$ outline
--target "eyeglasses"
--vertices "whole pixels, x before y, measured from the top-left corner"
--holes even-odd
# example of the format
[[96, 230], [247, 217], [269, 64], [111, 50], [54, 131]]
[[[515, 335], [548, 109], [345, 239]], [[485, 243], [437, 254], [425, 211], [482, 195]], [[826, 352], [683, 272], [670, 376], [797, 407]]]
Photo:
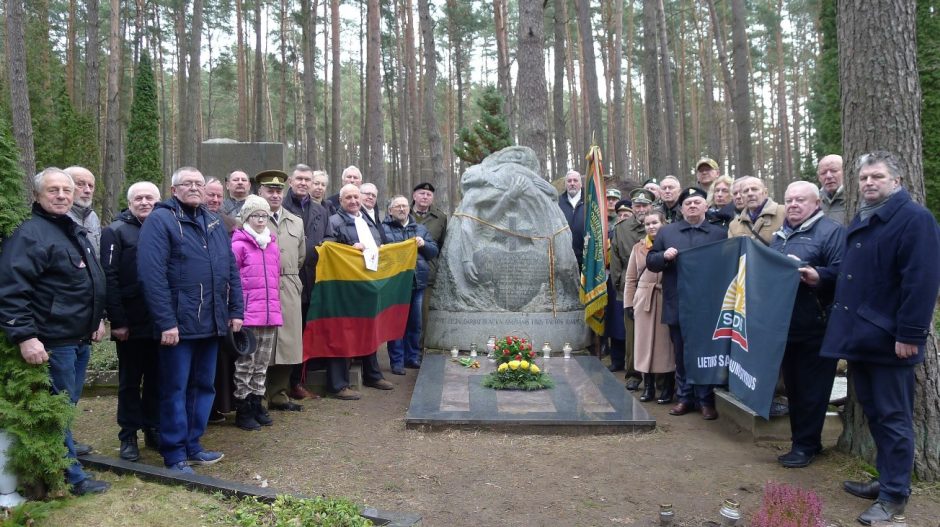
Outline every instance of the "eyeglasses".
[[187, 182], [181, 182], [175, 185], [176, 187], [191, 188], [203, 188], [205, 185], [205, 183], [200, 181], [189, 181]]
[[264, 214], [253, 214], [248, 217], [251, 219], [256, 220], [260, 220], [264, 221], [268, 220], [269, 216], [270, 215]]
[[398, 205], [393, 205], [389, 207], [392, 209], [408, 209], [409, 205], [407, 204], [400, 204]]
[[363, 196], [376, 197], [377, 197], [377, 194], [375, 193], [360, 192]]

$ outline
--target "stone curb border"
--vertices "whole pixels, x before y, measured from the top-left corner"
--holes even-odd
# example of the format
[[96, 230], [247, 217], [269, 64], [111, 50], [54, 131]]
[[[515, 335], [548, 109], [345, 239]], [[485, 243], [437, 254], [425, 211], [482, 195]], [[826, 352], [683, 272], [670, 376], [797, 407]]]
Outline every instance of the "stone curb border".
[[[84, 466], [101, 471], [108, 471], [120, 475], [135, 475], [143, 480], [164, 484], [184, 486], [188, 489], [206, 492], [217, 492], [229, 497], [255, 497], [266, 502], [273, 501], [278, 495], [287, 494], [300, 498], [311, 498], [301, 494], [279, 492], [274, 489], [243, 484], [199, 474], [191, 475], [175, 473], [165, 468], [92, 454], [78, 457]], [[376, 526], [399, 527], [412, 527], [420, 525], [421, 516], [413, 513], [401, 513], [383, 510], [372, 507], [363, 507], [360, 515], [374, 522]]]

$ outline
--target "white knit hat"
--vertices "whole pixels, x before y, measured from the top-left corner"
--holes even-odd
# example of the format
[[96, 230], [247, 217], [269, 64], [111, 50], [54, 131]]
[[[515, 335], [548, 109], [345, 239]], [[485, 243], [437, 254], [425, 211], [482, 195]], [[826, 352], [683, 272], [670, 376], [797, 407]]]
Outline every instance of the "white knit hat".
[[248, 221], [248, 217], [255, 212], [259, 211], [263, 211], [269, 214], [271, 214], [270, 206], [266, 200], [256, 195], [248, 195], [244, 203], [241, 208], [239, 215], [240, 219], [243, 223]]

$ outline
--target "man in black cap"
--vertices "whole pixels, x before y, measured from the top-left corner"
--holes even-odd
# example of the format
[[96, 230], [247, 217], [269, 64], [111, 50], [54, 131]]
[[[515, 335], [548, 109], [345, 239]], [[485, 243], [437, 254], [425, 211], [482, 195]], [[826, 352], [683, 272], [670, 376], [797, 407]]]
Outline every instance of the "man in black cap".
[[[447, 216], [440, 208], [433, 206], [434, 200], [435, 187], [430, 182], [421, 182], [414, 187], [412, 198], [412, 212], [416, 223], [424, 226], [441, 252], [443, 250], [447, 229]], [[422, 326], [426, 330], [421, 332], [421, 337], [419, 345], [423, 350], [424, 344], [424, 337], [427, 332], [428, 322], [428, 312], [429, 300], [435, 283], [439, 257], [429, 260], [429, 272], [425, 294], [425, 300], [422, 305]]]
[[665, 226], [658, 232], [652, 247], [647, 256], [647, 267], [651, 272], [663, 272], [663, 294], [664, 300], [662, 322], [669, 326], [675, 352], [677, 394], [680, 401], [669, 411], [671, 415], [683, 415], [692, 411], [698, 406], [704, 419], [711, 420], [716, 419], [718, 415], [714, 405], [714, 393], [711, 385], [690, 385], [685, 378], [684, 344], [679, 323], [678, 274], [677, 260], [683, 251], [712, 242], [726, 239], [727, 235], [725, 228], [705, 221], [705, 213], [707, 209], [706, 192], [699, 188], [691, 187], [682, 192], [677, 201], [681, 206], [682, 217], [675, 222]]

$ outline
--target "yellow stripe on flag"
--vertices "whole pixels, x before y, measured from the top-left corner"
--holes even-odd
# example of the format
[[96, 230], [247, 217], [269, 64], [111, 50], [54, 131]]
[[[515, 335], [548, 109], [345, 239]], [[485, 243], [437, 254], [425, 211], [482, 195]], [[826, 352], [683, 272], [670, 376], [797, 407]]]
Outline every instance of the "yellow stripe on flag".
[[317, 247], [319, 257], [316, 280], [317, 283], [336, 280], [347, 281], [365, 281], [386, 279], [397, 275], [402, 272], [415, 269], [417, 257], [417, 244], [415, 238], [400, 242], [382, 245], [379, 249], [379, 259], [377, 271], [366, 270], [362, 251], [347, 245], [334, 242], [325, 242]]

